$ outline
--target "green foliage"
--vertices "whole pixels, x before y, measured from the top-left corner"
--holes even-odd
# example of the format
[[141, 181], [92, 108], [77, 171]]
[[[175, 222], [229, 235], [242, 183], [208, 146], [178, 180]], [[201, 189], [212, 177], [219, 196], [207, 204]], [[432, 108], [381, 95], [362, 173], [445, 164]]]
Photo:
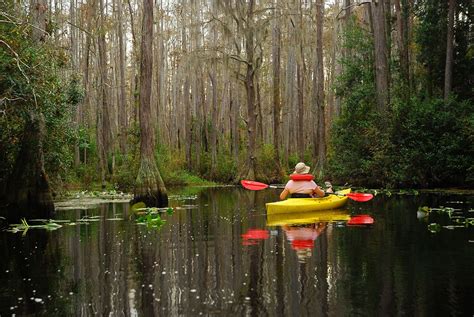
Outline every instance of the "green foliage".
[[[444, 83], [444, 75], [446, 59], [447, 19], [448, 5], [448, 1], [440, 0], [421, 0], [416, 2], [414, 11], [418, 22], [415, 26], [415, 38], [418, 63], [416, 69], [419, 81], [418, 86], [422, 93], [430, 97], [441, 97], [443, 93]], [[462, 100], [474, 98], [474, 80], [472, 74], [474, 71], [474, 64], [473, 60], [474, 48], [470, 34], [474, 20], [474, 3], [470, 0], [460, 0], [456, 2], [456, 10], [457, 14], [462, 13], [464, 17], [458, 18], [454, 26], [454, 35], [455, 41], [453, 59], [453, 92]]]
[[395, 152], [393, 162], [400, 185], [412, 185], [416, 186], [465, 184], [473, 179], [474, 163], [472, 159], [474, 155], [474, 145], [469, 140], [472, 136], [474, 117], [472, 101], [458, 102], [451, 100], [447, 102], [437, 99], [421, 101], [414, 100], [411, 104], [401, 105], [397, 110], [396, 124], [397, 128], [392, 137]]
[[183, 153], [178, 151], [173, 151], [161, 145], [158, 145], [156, 155], [158, 167], [162, 176], [163, 180], [167, 186], [172, 185], [208, 185], [213, 183], [204, 180], [198, 176], [193, 174], [186, 169], [186, 162]]
[[360, 183], [365, 184], [373, 182], [372, 168], [377, 168], [377, 160], [384, 157], [385, 144], [383, 130], [378, 129], [379, 123], [382, 118], [376, 113], [375, 81], [373, 67], [372, 41], [367, 31], [354, 24], [348, 30], [345, 39], [345, 47], [354, 53], [341, 61], [344, 66], [344, 73], [337, 79], [336, 93], [343, 98], [342, 113], [333, 125], [331, 134], [332, 138], [328, 150], [328, 173], [334, 181], [343, 183], [348, 182], [355, 184]]
[[138, 159], [134, 159], [133, 155], [129, 153], [128, 155], [121, 155], [120, 153], [116, 153], [116, 167], [113, 181], [116, 188], [121, 190], [128, 191], [132, 190], [134, 188], [138, 170], [139, 166], [139, 162]]
[[[75, 106], [81, 99], [82, 94], [77, 77], [68, 82], [61, 80], [59, 66], [64, 58], [63, 52], [47, 42], [39, 44], [31, 41], [29, 34], [30, 26], [26, 24], [3, 22], [0, 25], [0, 32], [2, 39], [0, 46], [0, 132], [0, 177], [0, 184], [5, 182], [12, 169], [21, 145], [23, 131], [28, 128], [31, 113], [40, 114], [44, 116], [46, 127], [46, 135], [44, 139], [43, 148], [45, 155], [45, 168], [53, 181], [64, 176], [72, 161], [72, 153], [69, 144], [75, 144], [75, 135], [71, 127], [70, 119]], [[7, 13], [9, 9], [2, 5]]]
[[237, 165], [235, 161], [232, 158], [229, 153], [223, 152], [219, 152], [217, 158], [217, 162], [215, 174], [211, 177], [206, 179], [211, 179], [218, 182], [225, 183], [229, 183], [236, 179], [236, 175]]
[[329, 159], [328, 170], [334, 181], [341, 183], [349, 182], [355, 185], [398, 187], [421, 187], [459, 185], [469, 186], [474, 180], [473, 147], [474, 116], [472, 100], [460, 101], [453, 99], [446, 101], [439, 99], [414, 97], [407, 101], [400, 95], [393, 93], [391, 100], [391, 111], [383, 115], [377, 113], [374, 82], [372, 48], [369, 37], [361, 28], [353, 26], [346, 35], [346, 45], [353, 53], [343, 60], [344, 72], [338, 79], [336, 91], [343, 100], [341, 114], [332, 127], [331, 140], [328, 152]]
[[276, 159], [275, 149], [274, 149], [273, 145], [269, 144], [264, 144], [261, 149], [257, 150], [256, 158], [257, 166], [257, 171], [258, 179], [266, 183], [271, 183], [277, 181], [277, 182], [281, 180], [281, 176], [278, 167]]
[[426, 88], [426, 92], [429, 96], [442, 94], [444, 82], [444, 69], [446, 54], [446, 49], [447, 1], [437, 0], [424, 0], [418, 2], [415, 8], [415, 13], [420, 19], [415, 30], [415, 39], [418, 46], [418, 59], [423, 67], [420, 69], [419, 76], [423, 83], [422, 87]]
[[139, 224], [147, 225], [147, 228], [159, 229], [166, 223], [166, 219], [162, 219], [161, 214], [165, 212], [169, 215], [172, 215], [174, 211], [173, 208], [138, 208], [134, 210], [139, 214], [135, 221]]

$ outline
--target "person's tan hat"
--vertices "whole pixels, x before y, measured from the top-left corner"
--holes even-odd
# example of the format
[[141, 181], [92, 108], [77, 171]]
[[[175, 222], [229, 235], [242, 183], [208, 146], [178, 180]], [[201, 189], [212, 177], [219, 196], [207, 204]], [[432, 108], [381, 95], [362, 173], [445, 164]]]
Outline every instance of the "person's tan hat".
[[310, 170], [310, 167], [305, 165], [306, 164], [302, 162], [298, 162], [295, 167], [294, 174], [308, 174]]

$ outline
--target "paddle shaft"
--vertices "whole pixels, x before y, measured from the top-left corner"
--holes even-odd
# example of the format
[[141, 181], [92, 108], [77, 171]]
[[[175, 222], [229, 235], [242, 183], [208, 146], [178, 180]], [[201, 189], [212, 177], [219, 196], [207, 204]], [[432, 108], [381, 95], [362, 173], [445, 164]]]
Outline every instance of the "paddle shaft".
[[[246, 180], [242, 180], [241, 183], [244, 188], [251, 190], [260, 190], [268, 188], [280, 188], [275, 185], [269, 185], [264, 183], [253, 181]], [[332, 194], [340, 196], [346, 196], [350, 199], [354, 200], [355, 201], [364, 202], [372, 199], [373, 195], [372, 194], [362, 193], [356, 193], [340, 194], [336, 193], [330, 193]]]

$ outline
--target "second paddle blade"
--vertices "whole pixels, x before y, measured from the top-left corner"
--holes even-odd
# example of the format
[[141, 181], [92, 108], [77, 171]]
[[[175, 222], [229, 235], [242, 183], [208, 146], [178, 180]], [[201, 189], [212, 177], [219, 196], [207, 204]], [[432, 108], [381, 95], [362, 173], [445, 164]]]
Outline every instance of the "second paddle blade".
[[374, 197], [373, 196], [372, 194], [364, 193], [348, 193], [347, 196], [351, 199], [355, 201], [361, 202], [365, 202], [370, 200]]

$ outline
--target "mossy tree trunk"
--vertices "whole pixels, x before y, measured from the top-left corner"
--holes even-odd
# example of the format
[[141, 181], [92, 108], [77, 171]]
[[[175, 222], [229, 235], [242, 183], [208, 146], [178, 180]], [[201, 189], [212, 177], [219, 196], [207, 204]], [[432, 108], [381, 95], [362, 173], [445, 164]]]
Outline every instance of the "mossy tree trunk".
[[7, 219], [11, 222], [17, 221], [23, 218], [43, 218], [50, 219], [54, 214], [54, 208], [52, 195], [47, 175], [44, 166], [43, 142], [45, 131], [45, 125], [43, 115], [30, 109], [29, 115], [22, 138], [21, 147], [16, 160], [13, 171], [8, 180], [5, 193], [8, 206]]
[[140, 104], [139, 109], [140, 131], [140, 166], [136, 180], [134, 193], [135, 195], [134, 201], [142, 201], [148, 206], [155, 206], [162, 207], [168, 205], [168, 199], [166, 189], [157, 166], [154, 155], [154, 135], [152, 125], [150, 121], [151, 117], [151, 87], [153, 60], [152, 50], [153, 28], [153, 0], [144, 0], [141, 51], [140, 86]]

